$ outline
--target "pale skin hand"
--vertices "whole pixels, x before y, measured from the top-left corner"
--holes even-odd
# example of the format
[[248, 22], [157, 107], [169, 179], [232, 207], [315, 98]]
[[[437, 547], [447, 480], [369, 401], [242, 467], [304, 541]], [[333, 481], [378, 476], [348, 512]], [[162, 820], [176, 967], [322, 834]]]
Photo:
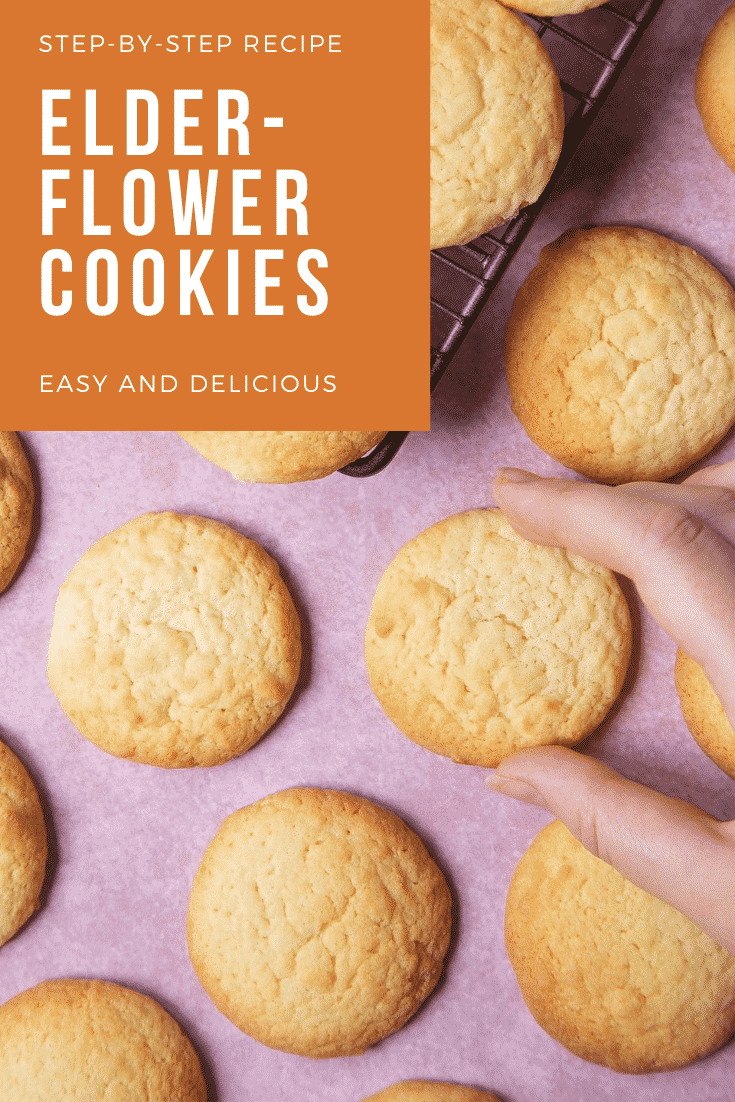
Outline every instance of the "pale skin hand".
[[[662, 627], [701, 665], [735, 728], [735, 462], [701, 470], [680, 485], [640, 483], [611, 487], [562, 479], [542, 479], [510, 468], [500, 472], [493, 483], [497, 503], [518, 533], [536, 543], [566, 548], [632, 579], [644, 604]], [[580, 753], [561, 747], [541, 747], [512, 753], [487, 780], [490, 788], [545, 808], [561, 819], [591, 852], [618, 868], [628, 879], [683, 912], [731, 953], [735, 953], [735, 822], [720, 822], [689, 803], [667, 797], [626, 779], [608, 767]]]

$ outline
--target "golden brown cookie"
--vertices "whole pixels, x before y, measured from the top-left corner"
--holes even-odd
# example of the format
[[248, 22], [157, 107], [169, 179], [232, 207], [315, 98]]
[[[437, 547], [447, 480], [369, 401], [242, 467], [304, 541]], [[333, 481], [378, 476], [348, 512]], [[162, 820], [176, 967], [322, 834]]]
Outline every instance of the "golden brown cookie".
[[414, 1080], [396, 1083], [366, 1098], [363, 1102], [498, 1102], [496, 1096], [486, 1091], [448, 1083], [420, 1080]]
[[159, 766], [174, 767], [218, 764], [245, 752], [269, 729], [281, 713], [295, 687], [300, 665], [300, 622], [276, 563], [261, 546], [221, 523], [201, 517], [162, 513], [140, 516], [100, 539], [78, 560], [61, 587], [55, 611], [48, 656], [48, 679], [67, 715], [84, 736], [111, 754]]
[[450, 939], [452, 904], [447, 882], [418, 837], [398, 816], [363, 798], [343, 792], [296, 787], [269, 796], [228, 816], [206, 851], [193, 883], [188, 918], [190, 957], [200, 981], [220, 1011], [246, 1033], [270, 1047], [309, 1057], [356, 1055], [403, 1026], [438, 983]]
[[675, 682], [684, 719], [690, 732], [700, 747], [722, 770], [735, 780], [735, 733], [721, 704], [701, 666], [680, 648], [677, 653], [675, 667]]
[[372, 450], [386, 435], [385, 431], [182, 431], [178, 434], [204, 457], [227, 471], [241, 481], [263, 483], [289, 483], [319, 479], [330, 474]]
[[578, 14], [599, 6], [606, 0], [518, 0], [512, 3], [508, 0], [501, 0], [506, 6], [522, 12], [544, 17], [551, 17], [569, 14]]
[[22, 763], [4, 743], [0, 742], [0, 946], [9, 940], [37, 909], [45, 875], [47, 856], [47, 836], [44, 816], [35, 786]]
[[463, 512], [432, 526], [401, 549], [380, 580], [372, 605], [365, 640], [366, 663], [372, 687], [390, 719], [410, 738], [433, 751], [467, 764], [494, 766], [516, 749], [542, 744], [574, 745], [598, 727], [621, 689], [630, 659], [631, 631], [628, 605], [612, 573], [564, 550], [537, 546], [517, 535], [497, 509]]
[[0, 432], [0, 593], [8, 586], [23, 559], [31, 532], [34, 497], [34, 493], [30, 467], [16, 432]]
[[695, 78], [695, 100], [707, 136], [713, 147], [731, 169], [735, 172], [735, 4], [733, 4], [723, 14], [710, 31], [702, 47]]
[[543, 249], [539, 262], [517, 294], [506, 331], [505, 360], [513, 410], [532, 440], [562, 464], [598, 481], [615, 484], [630, 481], [667, 479], [702, 458], [720, 441], [735, 420], [735, 292], [719, 272], [694, 251], [650, 231], [621, 225], [571, 231]]
[[542, 830], [516, 868], [507, 897], [505, 931], [507, 950], [523, 996], [534, 1018], [549, 1034], [578, 1056], [621, 1072], [636, 1073], [675, 1069], [708, 1055], [735, 1033], [735, 959], [679, 912], [627, 881], [615, 868], [590, 854], [558, 820]]
[[464, 243], [515, 215], [522, 207], [537, 200], [549, 180], [560, 154], [564, 124], [563, 98], [557, 74], [547, 52], [534, 32], [517, 14], [494, 0], [432, 0], [430, 12], [431, 42], [431, 227], [430, 244], [432, 249]]
[[206, 1102], [207, 1091], [200, 1064], [189, 1040], [171, 1016], [155, 1000], [115, 983], [82, 979], [61, 979], [44, 982], [18, 995], [0, 1007], [0, 1080], [3, 1098], [10, 1102], [123, 1102]]

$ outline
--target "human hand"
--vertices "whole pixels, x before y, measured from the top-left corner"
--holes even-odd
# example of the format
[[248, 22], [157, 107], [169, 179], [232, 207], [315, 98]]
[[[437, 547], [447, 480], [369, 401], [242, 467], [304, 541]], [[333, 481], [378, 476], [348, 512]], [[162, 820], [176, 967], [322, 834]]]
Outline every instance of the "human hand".
[[[735, 462], [702, 470], [682, 484], [635, 483], [612, 487], [570, 480], [543, 479], [514, 470], [501, 471], [494, 481], [495, 499], [517, 532], [534, 542], [566, 548], [632, 579], [653, 617], [703, 668], [734, 727], [735, 713]], [[629, 880], [680, 910], [731, 952], [735, 953], [735, 822], [722, 823], [682, 800], [672, 799], [626, 779], [598, 761], [562, 747], [540, 747], [511, 754], [487, 780], [491, 788], [546, 808], [559, 818], [590, 851], [617, 867]]]

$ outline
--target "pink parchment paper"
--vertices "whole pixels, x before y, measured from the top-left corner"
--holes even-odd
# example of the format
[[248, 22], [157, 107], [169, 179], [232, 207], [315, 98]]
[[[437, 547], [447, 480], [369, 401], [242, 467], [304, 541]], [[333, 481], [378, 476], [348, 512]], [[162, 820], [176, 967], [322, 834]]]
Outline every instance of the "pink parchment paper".
[[[211, 1102], [353, 1102], [400, 1078], [444, 1079], [491, 1089], [505, 1102], [723, 1102], [735, 1099], [735, 1044], [684, 1070], [632, 1078], [592, 1065], [570, 1054], [540, 1030], [524, 1007], [504, 950], [502, 928], [506, 888], [517, 860], [549, 816], [486, 791], [481, 769], [456, 765], [413, 744], [395, 729], [372, 696], [362, 659], [362, 637], [374, 588], [385, 566], [404, 543], [429, 524], [459, 510], [491, 504], [490, 479], [500, 465], [522, 465], [538, 472], [563, 472], [527, 439], [510, 411], [502, 363], [502, 332], [516, 290], [547, 242], [575, 224], [628, 223], [653, 229], [694, 247], [735, 283], [735, 176], [708, 146], [693, 101], [693, 76], [701, 42], [728, 0], [667, 0], [563, 180], [435, 395], [431, 433], [413, 433], [387, 471], [361, 482], [336, 474], [320, 482], [289, 486], [244, 486], [200, 457], [173, 433], [21, 433], [36, 474], [40, 499], [37, 534], [24, 570], [0, 600], [0, 735], [26, 763], [42, 792], [53, 842], [48, 882], [40, 912], [0, 952], [0, 1001], [48, 977], [95, 976], [125, 983], [154, 996], [177, 1017], [192, 1038], [207, 1071]], [[214, 1009], [188, 962], [184, 930], [189, 887], [204, 848], [227, 813], [272, 792], [298, 783], [354, 790], [397, 811], [422, 835], [451, 882], [457, 905], [456, 936], [442, 985], [406, 1028], [359, 1057], [316, 1061], [272, 1051], [243, 1035]], [[146, 510], [195, 512], [223, 521], [261, 542], [280, 562], [305, 623], [305, 665], [291, 706], [270, 733], [244, 757], [216, 768], [167, 771], [115, 759], [86, 742], [65, 718], [46, 681], [45, 660], [56, 591], [76, 559], [99, 536]], [[616, 714], [585, 745], [585, 750], [644, 783], [692, 801], [719, 818], [735, 818], [735, 784], [700, 752], [684, 727], [673, 684], [674, 645], [641, 610], [641, 637], [631, 684]], [[731, 437], [718, 450], [717, 459], [735, 458]]]

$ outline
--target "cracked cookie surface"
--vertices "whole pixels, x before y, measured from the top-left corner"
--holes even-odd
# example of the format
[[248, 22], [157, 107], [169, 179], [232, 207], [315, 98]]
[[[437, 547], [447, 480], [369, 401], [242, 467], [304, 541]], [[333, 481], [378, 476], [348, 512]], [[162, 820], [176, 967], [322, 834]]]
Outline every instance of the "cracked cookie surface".
[[536, 200], [550, 178], [560, 154], [564, 123], [563, 100], [559, 80], [544, 45], [518, 15], [492, 0], [433, 0], [431, 7], [431, 249], [464, 243], [513, 216], [520, 208]]
[[18, 436], [13, 431], [2, 431], [0, 435], [0, 593], [8, 586], [15, 574], [25, 554], [31, 531], [34, 499], [34, 492], [30, 468]]
[[113, 755], [160, 766], [173, 767], [219, 764], [245, 752], [269, 729], [284, 709], [298, 678], [301, 654], [299, 617], [275, 561], [256, 543], [223, 524], [202, 517], [163, 513], [140, 516], [100, 539], [80, 557], [59, 590], [49, 648], [48, 679], [65, 712], [85, 737]]
[[735, 291], [709, 263], [691, 249], [652, 232], [631, 227], [611, 226], [571, 231], [543, 249], [538, 264], [518, 291], [505, 334], [505, 365], [514, 413], [534, 443], [565, 466], [596, 480], [609, 483], [667, 479], [702, 458], [721, 440], [735, 420]]
[[631, 635], [628, 605], [612, 573], [560, 549], [539, 547], [518, 536], [497, 509], [460, 513], [436, 524], [405, 545], [385, 571], [376, 591], [366, 631], [365, 654], [372, 687], [389, 718], [409, 737], [429, 749], [467, 764], [493, 766], [517, 748], [548, 743], [574, 745], [599, 725], [621, 689], [629, 663]]
[[189, 906], [188, 936], [191, 959], [200, 981], [220, 1011], [246, 1033], [272, 1048], [317, 1058], [358, 1054], [403, 1026], [438, 983], [450, 939], [452, 903], [446, 880], [419, 838], [398, 816], [366, 799], [340, 791], [296, 787], [270, 796], [229, 815], [208, 847], [194, 879]]
[[180, 431], [179, 435], [205, 458], [226, 470], [241, 481], [263, 483], [290, 483], [318, 479], [328, 475], [370, 451], [386, 435], [385, 431], [320, 431], [316, 430], [270, 431], [255, 430], [251, 431]]
[[549, 1034], [578, 1056], [621, 1072], [638, 1073], [678, 1068], [705, 1056], [725, 1043], [735, 1033], [735, 959], [679, 912], [626, 880], [615, 868], [589, 853], [558, 820], [542, 830], [521, 860], [513, 876], [507, 898], [505, 926], [506, 945], [523, 997], [534, 1018]]
[[35, 786], [22, 763], [4, 743], [0, 742], [0, 945], [8, 941], [36, 910], [44, 880], [47, 858], [47, 834], [43, 812]]
[[179, 1025], [154, 999], [112, 982], [81, 979], [61, 979], [44, 982], [17, 995], [0, 1008], [0, 1078], [4, 1098], [13, 1102], [123, 1102], [207, 1102], [207, 1091], [198, 1057]]

